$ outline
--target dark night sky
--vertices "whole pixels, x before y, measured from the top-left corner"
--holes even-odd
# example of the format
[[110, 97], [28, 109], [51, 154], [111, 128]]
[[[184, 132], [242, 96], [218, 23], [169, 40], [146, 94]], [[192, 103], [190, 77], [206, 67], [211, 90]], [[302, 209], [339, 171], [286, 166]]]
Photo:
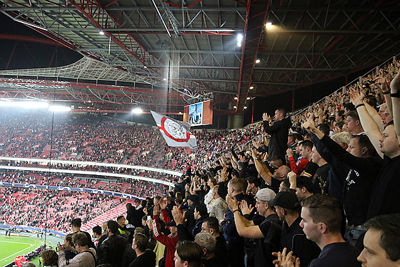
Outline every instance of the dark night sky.
[[[16, 40], [9, 40], [2, 38], [0, 45], [0, 69], [36, 68], [41, 67], [60, 66], [70, 64], [81, 58], [80, 54], [63, 47]], [[334, 80], [317, 84], [300, 89], [296, 89], [295, 96], [295, 110], [306, 106], [316, 101], [326, 95], [334, 91], [345, 84], [345, 77], [341, 77]], [[253, 101], [255, 105], [254, 112], [254, 121], [260, 120], [263, 112], [271, 113], [278, 107], [283, 107], [290, 111], [292, 102], [292, 92], [261, 98], [259, 97]], [[0, 13], [0, 35], [14, 35], [34, 37], [42, 39], [47, 38], [24, 25], [13, 21], [4, 15]], [[215, 115], [213, 128], [218, 127], [218, 120], [220, 120], [219, 127], [226, 127], [227, 120], [223, 117], [217, 118]], [[244, 121], [246, 125], [251, 122], [252, 109], [250, 104], [245, 113]], [[347, 80], [350, 81], [370, 69], [365, 69], [354, 74], [348, 75]]]

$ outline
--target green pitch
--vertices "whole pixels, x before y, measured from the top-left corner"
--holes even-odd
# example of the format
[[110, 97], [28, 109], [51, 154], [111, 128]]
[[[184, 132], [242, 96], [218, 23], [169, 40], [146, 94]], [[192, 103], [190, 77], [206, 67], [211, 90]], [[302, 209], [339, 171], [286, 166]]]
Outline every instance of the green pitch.
[[9, 263], [13, 262], [15, 257], [26, 254], [32, 251], [40, 246], [44, 241], [38, 238], [38, 239], [32, 237], [16, 236], [7, 237], [1, 234], [0, 239], [0, 266], [4, 266]]

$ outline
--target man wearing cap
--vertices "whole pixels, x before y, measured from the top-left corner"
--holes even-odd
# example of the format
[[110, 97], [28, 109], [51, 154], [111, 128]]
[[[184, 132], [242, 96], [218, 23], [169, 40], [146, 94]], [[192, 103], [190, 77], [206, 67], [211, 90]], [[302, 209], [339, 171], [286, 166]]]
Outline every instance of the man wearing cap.
[[236, 229], [240, 236], [247, 238], [252, 238], [256, 239], [256, 247], [254, 257], [254, 267], [274, 266], [272, 263], [273, 258], [271, 253], [280, 247], [279, 245], [281, 228], [279, 218], [272, 207], [267, 203], [275, 197], [274, 191], [267, 188], [265, 188], [258, 191], [256, 195], [256, 204], [255, 206], [259, 215], [265, 218], [263, 222], [259, 225], [255, 225], [253, 222], [246, 219], [239, 210], [239, 204], [237, 200], [230, 196], [227, 196], [227, 201], [229, 209], [233, 211]]
[[300, 205], [295, 193], [291, 192], [279, 192], [271, 202], [270, 205], [274, 206], [277, 214], [283, 222], [280, 243], [281, 249], [285, 248], [289, 251], [293, 251], [293, 254], [301, 259], [301, 266], [307, 266], [314, 258], [318, 257], [320, 250], [315, 243], [307, 239], [300, 225], [301, 219], [299, 215]]

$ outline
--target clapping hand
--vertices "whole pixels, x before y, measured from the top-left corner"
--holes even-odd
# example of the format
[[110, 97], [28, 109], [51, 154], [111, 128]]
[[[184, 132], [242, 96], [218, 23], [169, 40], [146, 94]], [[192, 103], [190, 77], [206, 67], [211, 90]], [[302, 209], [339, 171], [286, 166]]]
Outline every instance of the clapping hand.
[[275, 267], [300, 267], [300, 259], [297, 257], [293, 256], [293, 252], [291, 250], [288, 254], [286, 248], [284, 248], [282, 252], [273, 252], [272, 255], [277, 257], [277, 259], [273, 261], [273, 264], [275, 264]]

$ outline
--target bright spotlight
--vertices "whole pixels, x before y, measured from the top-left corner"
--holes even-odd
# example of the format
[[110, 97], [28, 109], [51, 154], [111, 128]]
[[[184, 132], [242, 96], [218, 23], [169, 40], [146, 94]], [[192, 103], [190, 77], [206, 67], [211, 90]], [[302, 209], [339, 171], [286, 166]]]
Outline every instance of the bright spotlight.
[[15, 107], [31, 109], [36, 109], [47, 108], [49, 104], [47, 102], [41, 101], [1, 101], [0, 104], [0, 106], [9, 107]]
[[238, 108], [236, 107], [238, 106], [233, 106], [234, 109]]
[[255, 63], [257, 64], [260, 63], [260, 59], [256, 59]]
[[134, 114], [142, 114], [143, 112], [143, 110], [139, 107], [135, 107], [137, 108], [133, 108], [131, 112]]
[[71, 107], [59, 105], [53, 105], [49, 106], [49, 111], [52, 112], [69, 112], [71, 111]]
[[272, 24], [271, 22], [267, 22], [265, 26], [267, 29], [271, 29], [273, 25]]
[[250, 97], [247, 97], [246, 100], [250, 100]]
[[237, 46], [240, 47], [242, 46], [243, 36], [243, 34], [238, 34], [237, 37]]
[[250, 89], [254, 89], [254, 86], [250, 86]]
[[147, 69], [147, 67], [148, 66], [144, 65], [144, 68]]
[[247, 109], [247, 106], [244, 106], [244, 109]]
[[99, 35], [103, 35], [101, 36], [105, 35], [104, 31], [102, 30], [101, 30], [99, 31]]
[[163, 78], [163, 81], [167, 81], [167, 78]]
[[239, 98], [235, 96], [234, 99], [235, 100], [237, 100]]

